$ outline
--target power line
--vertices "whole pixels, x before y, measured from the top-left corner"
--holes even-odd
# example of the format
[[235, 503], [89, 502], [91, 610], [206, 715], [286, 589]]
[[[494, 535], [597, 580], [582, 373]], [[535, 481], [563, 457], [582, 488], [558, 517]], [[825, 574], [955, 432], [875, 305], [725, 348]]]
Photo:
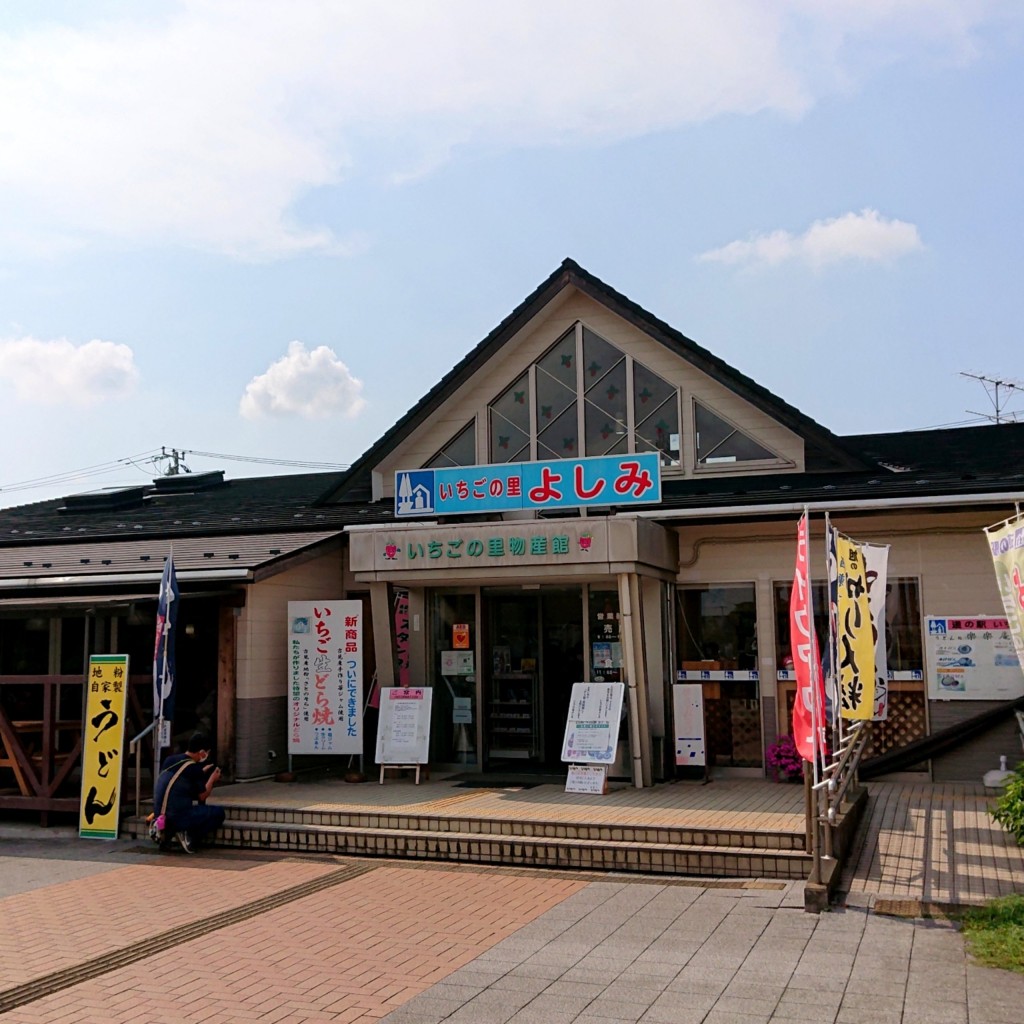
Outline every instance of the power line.
[[171, 459], [173, 471], [191, 472], [182, 462], [186, 455], [262, 465], [330, 471], [350, 468], [347, 464], [327, 463], [308, 460], [290, 460], [265, 457], [251, 457], [194, 450], [175, 449], [162, 446], [115, 460], [95, 464], [78, 469], [23, 480], [0, 486], [0, 492], [4, 494], [88, 481], [118, 472], [130, 467], [149, 476], [160, 462]]
[[151, 460], [157, 452], [156, 448], [127, 457], [108, 462], [95, 464], [83, 468], [15, 482], [8, 485], [0, 486], [0, 492], [8, 492], [33, 489], [93, 478], [122, 470], [127, 466], [138, 469], [137, 460]]
[[183, 455], [188, 454], [208, 458], [213, 458], [258, 464], [273, 465], [297, 468], [305, 468], [331, 470], [342, 470], [350, 468], [349, 464], [328, 463], [303, 460], [289, 460], [264, 457], [251, 457], [193, 450], [188, 450], [179, 453]]

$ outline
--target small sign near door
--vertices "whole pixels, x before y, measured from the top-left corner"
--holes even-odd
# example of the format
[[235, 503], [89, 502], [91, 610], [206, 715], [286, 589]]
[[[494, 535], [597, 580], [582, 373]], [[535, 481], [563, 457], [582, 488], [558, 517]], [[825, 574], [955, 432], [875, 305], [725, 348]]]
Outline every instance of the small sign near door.
[[604, 796], [607, 792], [607, 767], [603, 765], [598, 766], [590, 765], [569, 765], [568, 770], [565, 792], [584, 793]]
[[452, 645], [454, 649], [461, 650], [469, 649], [470, 645], [470, 632], [468, 623], [457, 623], [452, 626], [453, 636]]

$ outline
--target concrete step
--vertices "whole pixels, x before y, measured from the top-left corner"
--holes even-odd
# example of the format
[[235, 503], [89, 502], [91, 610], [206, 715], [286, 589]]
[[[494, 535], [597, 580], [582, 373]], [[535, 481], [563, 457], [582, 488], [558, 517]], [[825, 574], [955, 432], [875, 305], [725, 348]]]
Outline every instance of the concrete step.
[[271, 824], [310, 827], [347, 828], [365, 831], [382, 829], [477, 835], [499, 838], [564, 839], [604, 843], [641, 843], [686, 846], [712, 846], [747, 851], [804, 851], [805, 833], [780, 830], [750, 830], [649, 825], [626, 825], [619, 823], [574, 823], [562, 821], [518, 820], [483, 816], [412, 814], [385, 812], [354, 812], [273, 808], [232, 804], [227, 809], [233, 822], [249, 824]]
[[[583, 870], [722, 877], [805, 879], [811, 861], [803, 850], [725, 845], [517, 835], [386, 826], [373, 828], [351, 825], [289, 823], [280, 821], [247, 821], [232, 814], [218, 834], [218, 845], [366, 857], [373, 856]], [[145, 835], [145, 825], [138, 818], [128, 822], [128, 834]]]

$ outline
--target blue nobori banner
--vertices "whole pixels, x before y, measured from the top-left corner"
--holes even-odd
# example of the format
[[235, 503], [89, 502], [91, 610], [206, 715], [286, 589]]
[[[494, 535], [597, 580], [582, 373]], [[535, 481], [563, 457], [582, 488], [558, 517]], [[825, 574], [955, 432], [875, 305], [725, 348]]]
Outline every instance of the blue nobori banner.
[[395, 515], [399, 517], [419, 517], [425, 515], [459, 515], [522, 509], [543, 509], [655, 503], [661, 501], [660, 458], [656, 452], [627, 455], [461, 467], [395, 471]]

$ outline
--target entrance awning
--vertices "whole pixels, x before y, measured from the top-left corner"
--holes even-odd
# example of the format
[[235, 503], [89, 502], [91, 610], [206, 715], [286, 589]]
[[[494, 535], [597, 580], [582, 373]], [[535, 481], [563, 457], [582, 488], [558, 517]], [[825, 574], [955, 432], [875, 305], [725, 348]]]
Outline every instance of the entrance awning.
[[350, 567], [359, 582], [393, 582], [408, 585], [433, 585], [439, 583], [528, 580], [532, 582], [633, 573], [674, 579], [678, 570], [677, 538], [674, 532], [650, 521], [630, 516], [449, 524], [406, 523], [345, 528], [350, 538]]

